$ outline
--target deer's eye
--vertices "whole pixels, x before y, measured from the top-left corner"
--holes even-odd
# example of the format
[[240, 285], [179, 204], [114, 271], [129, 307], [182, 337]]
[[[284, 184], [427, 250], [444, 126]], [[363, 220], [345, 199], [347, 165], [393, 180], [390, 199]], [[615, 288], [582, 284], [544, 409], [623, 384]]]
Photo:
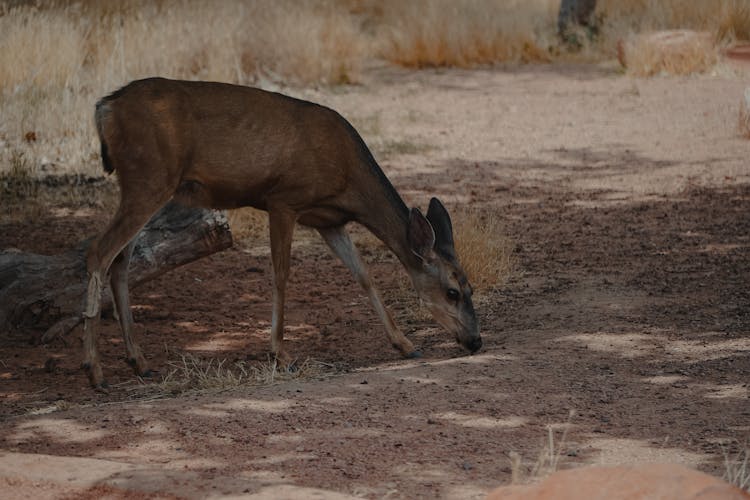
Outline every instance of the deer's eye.
[[447, 290], [446, 295], [448, 299], [452, 301], [456, 301], [458, 300], [460, 295], [458, 290], [451, 288]]

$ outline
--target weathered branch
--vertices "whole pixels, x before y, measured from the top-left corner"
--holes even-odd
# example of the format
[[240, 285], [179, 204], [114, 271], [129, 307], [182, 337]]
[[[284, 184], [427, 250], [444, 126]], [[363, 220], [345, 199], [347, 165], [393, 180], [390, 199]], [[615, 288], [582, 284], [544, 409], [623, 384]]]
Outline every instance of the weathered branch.
[[[0, 335], [15, 331], [28, 332], [35, 340], [42, 331], [41, 341], [46, 341], [66, 333], [81, 322], [82, 302], [86, 288], [85, 254], [90, 241], [81, 242], [73, 251], [51, 256], [26, 253], [12, 250], [0, 251]], [[221, 212], [183, 207], [171, 202], [159, 212], [139, 234], [130, 264], [129, 281], [132, 288], [170, 270], [232, 246], [232, 238], [226, 216]], [[111, 304], [111, 296], [108, 289], [102, 296], [103, 307]]]

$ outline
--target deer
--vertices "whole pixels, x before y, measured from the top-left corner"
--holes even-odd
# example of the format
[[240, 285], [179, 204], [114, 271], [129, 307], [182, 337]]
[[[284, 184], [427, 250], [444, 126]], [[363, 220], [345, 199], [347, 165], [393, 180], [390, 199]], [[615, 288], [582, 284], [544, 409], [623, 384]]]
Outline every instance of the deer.
[[148, 377], [154, 375], [133, 335], [134, 324], [129, 302], [128, 267], [137, 234], [156, 212], [172, 199], [185, 206], [224, 210], [250, 206], [268, 212], [273, 283], [272, 298], [271, 351], [279, 364], [290, 367], [294, 361], [284, 347], [284, 305], [293, 233], [296, 223], [315, 229], [364, 290], [382, 323], [391, 345], [408, 359], [422, 355], [397, 327], [374, 285], [345, 227], [349, 222], [358, 222], [384, 243], [400, 259], [419, 297], [435, 318], [471, 354], [481, 349], [482, 341], [472, 300], [473, 290], [455, 252], [451, 217], [439, 199], [431, 198], [426, 216], [416, 207], [409, 209], [377, 163], [361, 136], [343, 116], [328, 107], [261, 89], [225, 83], [148, 78], [131, 82], [97, 102], [94, 115], [104, 171], [116, 174], [120, 192], [119, 206], [105, 230], [93, 239], [86, 255], [87, 284], [83, 305], [83, 367], [93, 388], [107, 389], [97, 348], [103, 283], [108, 274], [115, 309], [130, 364], [137, 376]]

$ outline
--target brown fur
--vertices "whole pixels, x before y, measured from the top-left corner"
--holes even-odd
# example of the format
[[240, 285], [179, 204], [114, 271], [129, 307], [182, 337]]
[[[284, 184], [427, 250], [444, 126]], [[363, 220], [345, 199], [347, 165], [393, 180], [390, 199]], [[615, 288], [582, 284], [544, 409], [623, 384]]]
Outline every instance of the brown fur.
[[[334, 251], [344, 260], [368, 294], [385, 325], [390, 341], [405, 355], [414, 355], [413, 344], [394, 326], [343, 227], [349, 221], [359, 221], [386, 243], [402, 262], [419, 292], [444, 326], [453, 331], [459, 341], [474, 351], [481, 345], [468, 283], [454, 255], [449, 216], [440, 202], [433, 198], [427, 219], [416, 209], [409, 210], [375, 161], [359, 135], [349, 123], [335, 111], [316, 104], [257, 89], [220, 83], [177, 81], [155, 78], [133, 82], [97, 103], [95, 116], [105, 170], [117, 172], [122, 201], [110, 225], [93, 243], [86, 258], [90, 281], [85, 305], [84, 365], [94, 386], [102, 386], [103, 380], [96, 343], [101, 281], [112, 264], [110, 281], [130, 361], [138, 374], [148, 373], [146, 362], [131, 335], [132, 323], [127, 294], [127, 267], [131, 241], [156, 211], [172, 198], [186, 205], [225, 209], [249, 206], [268, 211], [275, 286], [272, 328], [272, 350], [283, 363], [290, 360], [282, 346], [284, 294], [293, 229], [296, 222], [318, 229]], [[446, 300], [447, 286], [459, 292], [459, 300]], [[431, 221], [439, 228], [437, 242]]]

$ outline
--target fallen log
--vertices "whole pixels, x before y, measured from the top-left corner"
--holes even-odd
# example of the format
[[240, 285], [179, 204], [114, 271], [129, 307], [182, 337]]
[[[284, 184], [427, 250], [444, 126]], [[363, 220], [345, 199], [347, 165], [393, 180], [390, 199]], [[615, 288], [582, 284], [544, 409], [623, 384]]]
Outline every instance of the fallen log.
[[[81, 323], [83, 300], [87, 284], [85, 254], [91, 240], [85, 240], [74, 249], [62, 254], [49, 256], [10, 250], [0, 250], [0, 335], [7, 336], [14, 332], [29, 335], [30, 342], [46, 342], [64, 335]], [[129, 281], [131, 289], [175, 268], [230, 247], [232, 238], [227, 219], [223, 212], [185, 207], [175, 203], [169, 203], [146, 225], [137, 238], [129, 269]], [[111, 305], [111, 296], [108, 287], [102, 297], [103, 308]]]

